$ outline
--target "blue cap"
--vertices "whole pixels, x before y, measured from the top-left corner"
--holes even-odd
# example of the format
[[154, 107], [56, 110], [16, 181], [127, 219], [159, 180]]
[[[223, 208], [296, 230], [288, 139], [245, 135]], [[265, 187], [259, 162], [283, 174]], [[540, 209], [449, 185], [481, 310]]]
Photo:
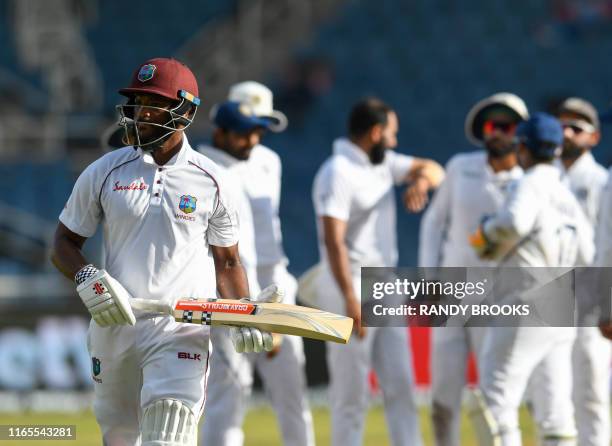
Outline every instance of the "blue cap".
[[211, 114], [214, 124], [218, 127], [240, 133], [247, 132], [259, 127], [267, 129], [272, 125], [272, 121], [268, 118], [256, 116], [253, 111], [248, 105], [233, 101], [227, 101], [217, 105]]
[[530, 117], [527, 121], [520, 123], [516, 131], [516, 136], [520, 142], [524, 143], [531, 152], [540, 157], [552, 157], [558, 154], [558, 148], [562, 145], [564, 137], [563, 130], [560, 121], [551, 115], [541, 112], [537, 112]]

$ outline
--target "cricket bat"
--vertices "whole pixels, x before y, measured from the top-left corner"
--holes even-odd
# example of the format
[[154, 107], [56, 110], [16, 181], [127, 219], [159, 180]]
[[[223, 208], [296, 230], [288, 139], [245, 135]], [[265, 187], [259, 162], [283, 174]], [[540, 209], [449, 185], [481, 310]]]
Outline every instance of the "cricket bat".
[[287, 304], [225, 299], [206, 299], [196, 298], [180, 299], [172, 306], [165, 303], [144, 299], [134, 298], [130, 300], [132, 308], [144, 311], [170, 315], [178, 322], [190, 323], [215, 326], [223, 325], [228, 326], [248, 326], [279, 334], [294, 335], [314, 339], [346, 344], [352, 332], [353, 319], [340, 315], [313, 308]]

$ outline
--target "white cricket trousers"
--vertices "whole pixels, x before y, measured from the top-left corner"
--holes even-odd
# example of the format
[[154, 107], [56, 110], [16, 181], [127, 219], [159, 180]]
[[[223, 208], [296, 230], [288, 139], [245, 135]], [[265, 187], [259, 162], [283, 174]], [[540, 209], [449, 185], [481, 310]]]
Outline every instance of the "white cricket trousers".
[[518, 411], [530, 377], [537, 367], [539, 372], [533, 376], [531, 385], [537, 389], [538, 401], [538, 431], [541, 438], [566, 438], [566, 442], [557, 444], [575, 444], [575, 440], [571, 440], [576, 434], [572, 396], [572, 378], [571, 355], [576, 331], [575, 327], [491, 327], [485, 340], [479, 366], [481, 387], [485, 401], [497, 424], [501, 436], [502, 446], [521, 446], [521, 438], [518, 419]]
[[[412, 360], [407, 327], [368, 327], [365, 339], [358, 339], [354, 334], [346, 345], [326, 342], [327, 361], [330, 378], [329, 393], [331, 416], [332, 446], [360, 446], [362, 442], [365, 417], [369, 404], [368, 374], [372, 368], [376, 372], [383, 396], [385, 413], [392, 446], [418, 446], [422, 444], [417, 406], [414, 398]], [[318, 301], [322, 303], [322, 309], [340, 314], [346, 314], [344, 303], [338, 287], [329, 270], [325, 267], [317, 279]], [[356, 293], [360, 296], [360, 276], [353, 276], [353, 282]]]
[[433, 327], [432, 332], [431, 386], [432, 392], [432, 419], [436, 446], [460, 446], [460, 428], [462, 396], [466, 381], [467, 362], [469, 353], [474, 351], [478, 363], [478, 359], [488, 327]]
[[612, 343], [601, 335], [597, 327], [578, 327], [576, 339], [573, 348], [574, 389], [573, 394], [578, 432], [578, 445], [583, 446], [610, 446], [610, 370], [612, 350]]
[[[277, 416], [284, 445], [289, 446], [314, 446], [314, 432], [311, 414], [306, 394], [305, 360], [302, 337], [284, 336], [279, 352], [274, 357], [265, 352], [254, 354], [236, 354], [227, 329], [214, 328], [212, 332], [214, 351], [211, 357], [211, 371], [209, 379], [208, 400], [206, 415], [200, 429], [200, 444], [207, 446], [241, 446], [245, 440], [242, 426], [253, 382], [253, 373], [255, 368], [262, 380], [265, 392]], [[272, 283], [280, 284], [285, 290], [284, 303], [295, 303], [296, 281], [286, 270], [284, 264], [268, 268], [258, 267], [258, 278], [263, 288]]]
[[201, 325], [177, 323], [169, 316], [138, 320], [134, 326], [99, 327], [92, 319], [88, 335], [88, 347], [92, 360], [92, 377], [94, 381], [94, 412], [106, 446], [140, 446], [140, 419], [145, 407], [160, 399], [177, 399], [187, 405], [199, 420], [204, 410], [206, 381], [208, 370], [209, 328]]

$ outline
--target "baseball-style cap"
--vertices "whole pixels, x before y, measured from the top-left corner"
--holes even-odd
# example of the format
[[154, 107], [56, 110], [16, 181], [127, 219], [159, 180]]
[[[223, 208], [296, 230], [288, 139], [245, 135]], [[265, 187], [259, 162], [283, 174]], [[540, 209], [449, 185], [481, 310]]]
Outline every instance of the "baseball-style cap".
[[229, 89], [228, 100], [238, 102], [249, 105], [257, 116], [268, 118], [271, 122], [269, 129], [274, 132], [281, 132], [287, 127], [288, 121], [286, 115], [280, 111], [273, 109], [273, 95], [271, 90], [263, 84], [253, 81], [246, 81], [234, 85]]
[[272, 121], [267, 117], [260, 117], [256, 115], [254, 111], [249, 105], [234, 101], [227, 101], [213, 107], [211, 111], [211, 117], [213, 122], [217, 127], [240, 133], [247, 132], [259, 127], [269, 129]]
[[149, 93], [154, 94], [175, 100], [184, 98], [197, 105], [200, 103], [198, 87], [196, 79], [191, 70], [184, 64], [174, 59], [168, 58], [154, 58], [147, 61], [140, 65], [133, 75], [129, 87], [120, 89], [119, 93], [123, 95], [128, 96], [139, 93]]
[[575, 97], [569, 97], [560, 104], [558, 108], [558, 114], [565, 113], [572, 113], [580, 116], [594, 126], [596, 130], [600, 130], [600, 122], [597, 110], [595, 108], [591, 103], [583, 99]]
[[529, 150], [539, 156], [555, 156], [558, 152], [564, 138], [563, 129], [559, 120], [551, 115], [541, 112], [534, 114], [526, 121], [519, 124], [516, 131], [516, 138], [521, 142], [525, 144]]

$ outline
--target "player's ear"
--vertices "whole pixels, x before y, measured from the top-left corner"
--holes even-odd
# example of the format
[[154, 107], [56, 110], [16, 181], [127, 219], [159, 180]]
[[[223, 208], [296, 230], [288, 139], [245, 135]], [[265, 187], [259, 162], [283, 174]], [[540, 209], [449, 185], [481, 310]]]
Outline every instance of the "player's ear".
[[591, 135], [590, 139], [590, 143], [591, 147], [593, 147], [599, 144], [601, 136], [600, 132], [593, 132]]
[[382, 124], [374, 124], [376, 125], [372, 126], [368, 133], [371, 141], [376, 144], [380, 142], [383, 136], [383, 134], [384, 128]]

